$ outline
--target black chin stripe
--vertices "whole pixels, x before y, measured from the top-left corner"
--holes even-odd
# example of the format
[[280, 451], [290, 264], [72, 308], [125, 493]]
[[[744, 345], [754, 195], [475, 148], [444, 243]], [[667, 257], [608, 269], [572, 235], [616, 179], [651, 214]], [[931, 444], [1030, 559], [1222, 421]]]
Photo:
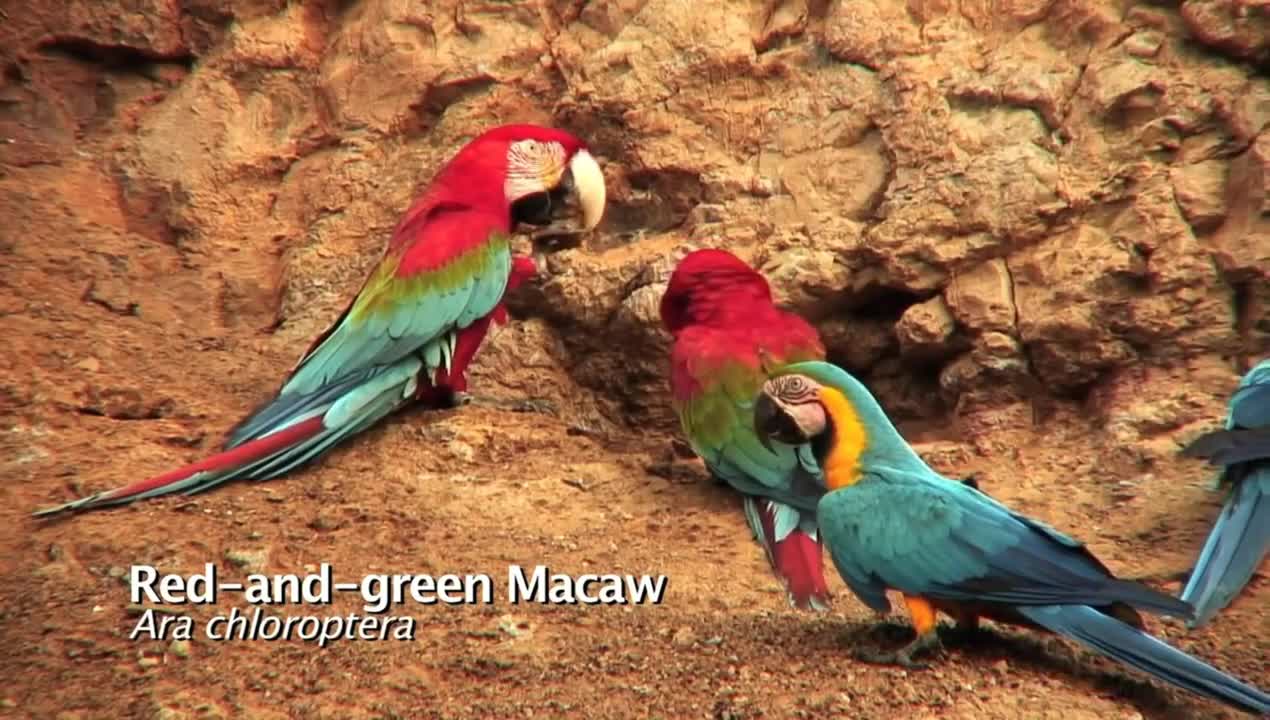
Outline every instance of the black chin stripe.
[[783, 412], [778, 412], [769, 420], [768, 424], [769, 434], [776, 438], [785, 442], [803, 442], [805, 439], [799, 427], [789, 415]]
[[820, 434], [812, 438], [810, 442], [812, 448], [813, 454], [816, 458], [818, 463], [822, 464], [834, 448], [836, 433], [833, 418], [829, 413], [826, 413], [826, 423], [825, 430]]

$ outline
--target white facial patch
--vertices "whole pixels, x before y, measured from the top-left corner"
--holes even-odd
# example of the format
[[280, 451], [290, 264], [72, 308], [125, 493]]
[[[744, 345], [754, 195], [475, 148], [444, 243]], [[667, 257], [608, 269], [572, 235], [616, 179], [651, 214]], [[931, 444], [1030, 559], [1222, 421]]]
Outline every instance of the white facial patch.
[[532, 194], [546, 191], [555, 186], [564, 170], [565, 164], [565, 151], [559, 143], [526, 139], [511, 144], [508, 151], [507, 170], [504, 191], [509, 204], [519, 199]]

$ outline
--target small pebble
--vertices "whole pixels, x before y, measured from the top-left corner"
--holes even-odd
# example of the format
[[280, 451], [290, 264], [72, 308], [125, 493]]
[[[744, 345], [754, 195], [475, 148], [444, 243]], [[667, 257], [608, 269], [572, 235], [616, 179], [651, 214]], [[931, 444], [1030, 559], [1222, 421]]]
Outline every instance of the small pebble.
[[679, 647], [690, 647], [695, 641], [695, 634], [691, 627], [684, 626], [677, 629], [672, 636], [672, 643]]
[[225, 554], [225, 559], [237, 566], [241, 568], [260, 568], [264, 566], [267, 558], [267, 553], [263, 550], [227, 550]]
[[324, 531], [334, 530], [340, 528], [343, 524], [340, 518], [330, 511], [321, 511], [310, 523], [310, 527], [317, 530]]

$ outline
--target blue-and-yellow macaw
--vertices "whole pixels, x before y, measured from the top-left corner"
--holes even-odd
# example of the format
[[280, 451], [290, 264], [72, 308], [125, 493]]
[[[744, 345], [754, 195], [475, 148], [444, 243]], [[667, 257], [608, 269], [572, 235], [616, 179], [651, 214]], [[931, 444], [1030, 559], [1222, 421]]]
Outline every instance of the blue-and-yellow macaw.
[[1270, 359], [1265, 359], [1247, 373], [1230, 399], [1226, 428], [1200, 436], [1182, 451], [1183, 456], [1207, 458], [1211, 464], [1224, 467], [1218, 482], [1230, 486], [1230, 493], [1198, 557], [1181, 597], [1195, 606], [1197, 615], [1188, 625], [1198, 628], [1232, 602], [1249, 580], [1270, 549]]
[[918, 635], [914, 641], [895, 653], [861, 653], [862, 659], [921, 667], [911, 659], [916, 652], [937, 646], [937, 613], [942, 611], [963, 622], [983, 617], [1055, 632], [1166, 682], [1255, 714], [1270, 713], [1270, 696], [1147, 634], [1135, 609], [1190, 618], [1193, 606], [1137, 583], [1116, 578], [1081, 543], [1040, 522], [1013, 511], [966, 483], [950, 482], [926, 465], [896, 430], [866, 387], [839, 367], [823, 362], [802, 362], [777, 369], [754, 401], [755, 430], [764, 440], [811, 447], [822, 468], [826, 493], [818, 500], [817, 513], [823, 541], [844, 581], [857, 597], [877, 612], [888, 612], [887, 589], [901, 592]]

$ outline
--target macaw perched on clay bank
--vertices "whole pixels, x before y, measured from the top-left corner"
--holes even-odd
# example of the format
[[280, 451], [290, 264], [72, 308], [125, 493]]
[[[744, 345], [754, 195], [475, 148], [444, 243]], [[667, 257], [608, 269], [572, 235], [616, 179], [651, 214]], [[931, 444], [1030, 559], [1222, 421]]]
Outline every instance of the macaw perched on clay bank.
[[753, 432], [753, 398], [773, 368], [786, 363], [825, 359], [825, 349], [816, 329], [799, 316], [775, 306], [768, 281], [736, 255], [721, 249], [700, 249], [687, 254], [674, 269], [659, 308], [664, 327], [673, 337], [670, 361], [671, 402], [692, 449], [703, 460], [711, 474], [742, 494], [746, 518], [776, 575], [784, 585], [790, 605], [800, 609], [826, 610], [831, 597], [824, 578], [823, 559], [814, 509], [823, 488], [820, 468], [810, 452], [766, 447]]
[[1198, 557], [1181, 597], [1195, 606], [1197, 614], [1189, 626], [1200, 627], [1232, 602], [1248, 582], [1270, 549], [1270, 358], [1262, 361], [1245, 375], [1230, 400], [1225, 428], [1199, 437], [1181, 452], [1185, 456], [1203, 458], [1223, 468], [1218, 483], [1229, 487], [1229, 495]]
[[584, 233], [598, 226], [605, 208], [606, 190], [601, 169], [583, 141], [563, 131], [530, 125], [507, 125], [488, 130], [465, 145], [441, 170], [396, 226], [380, 261], [340, 318], [313, 342], [274, 397], [234, 427], [221, 453], [164, 474], [37, 512], [37, 516], [120, 504], [175, 492], [195, 493], [236, 478], [263, 480], [277, 477], [322, 455], [327, 450], [415, 400], [433, 406], [451, 406], [466, 387], [465, 373], [492, 322], [507, 322], [503, 296], [536, 272], [532, 259], [512, 256], [511, 235], [532, 226], [534, 238]]
[[1148, 635], [1135, 608], [1188, 619], [1195, 609], [1188, 603], [1133, 582], [1116, 578], [1081, 543], [1038, 521], [1016, 513], [973, 487], [945, 479], [926, 465], [900, 435], [869, 391], [859, 381], [834, 365], [812, 361], [783, 367], [765, 382], [754, 403], [755, 433], [766, 442], [813, 454], [823, 471], [824, 491], [816, 510], [822, 537], [842, 578], [860, 600], [879, 613], [889, 612], [888, 590], [901, 592], [918, 635], [912, 643], [893, 653], [861, 652], [861, 659], [918, 667], [912, 656], [938, 645], [937, 613], [942, 611], [962, 622], [975, 622], [979, 616], [1054, 632], [1168, 683], [1253, 714], [1270, 714], [1270, 695]]

